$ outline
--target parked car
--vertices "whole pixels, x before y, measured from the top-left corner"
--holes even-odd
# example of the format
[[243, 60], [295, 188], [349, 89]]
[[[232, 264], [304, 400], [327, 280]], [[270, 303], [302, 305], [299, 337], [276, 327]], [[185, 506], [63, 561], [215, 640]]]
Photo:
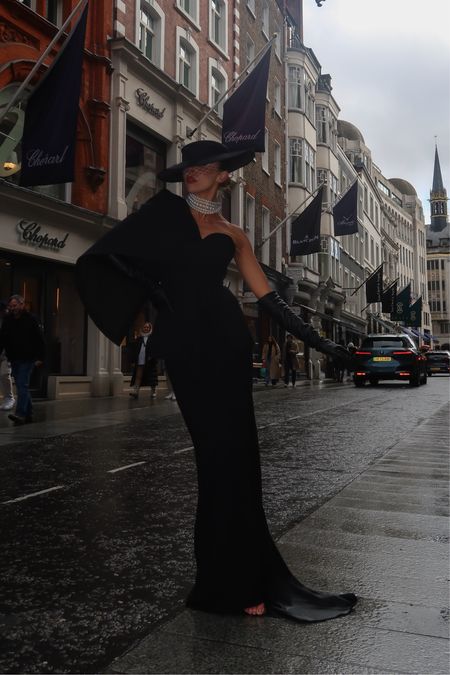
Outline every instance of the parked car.
[[427, 374], [430, 376], [434, 374], [441, 373], [450, 374], [450, 351], [442, 350], [431, 350], [425, 353], [426, 358]]
[[427, 364], [426, 357], [420, 352], [413, 339], [408, 334], [370, 334], [363, 339], [360, 347], [355, 351], [353, 359], [354, 383], [357, 387], [364, 386], [367, 381], [372, 385], [377, 385], [380, 380], [394, 380], [409, 381], [410, 386], [418, 386], [427, 382]]

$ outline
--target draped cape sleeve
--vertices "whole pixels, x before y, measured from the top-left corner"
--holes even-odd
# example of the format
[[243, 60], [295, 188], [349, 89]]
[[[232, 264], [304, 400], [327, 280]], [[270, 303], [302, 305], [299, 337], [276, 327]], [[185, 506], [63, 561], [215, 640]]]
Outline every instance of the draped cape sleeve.
[[148, 296], [148, 289], [141, 281], [114, 264], [115, 255], [127, 264], [125, 268], [141, 269], [149, 280], [158, 281], [158, 272], [165, 260], [168, 260], [175, 246], [179, 245], [189, 231], [185, 222], [189, 217], [189, 210], [185, 201], [167, 190], [162, 190], [145, 204], [136, 212], [130, 215], [105, 234], [78, 259], [76, 265], [76, 281], [78, 292], [89, 315], [100, 331], [118, 346], [127, 334], [134, 320]]

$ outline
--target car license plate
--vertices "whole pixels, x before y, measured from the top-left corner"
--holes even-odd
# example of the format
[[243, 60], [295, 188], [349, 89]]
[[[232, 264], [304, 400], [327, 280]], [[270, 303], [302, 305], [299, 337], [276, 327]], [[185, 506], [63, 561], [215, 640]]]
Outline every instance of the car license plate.
[[430, 371], [434, 372], [438, 372], [442, 369], [435, 367], [434, 367], [430, 369], [432, 370]]
[[376, 362], [387, 362], [392, 360], [392, 358], [388, 356], [381, 356], [377, 357], [373, 357], [373, 361]]

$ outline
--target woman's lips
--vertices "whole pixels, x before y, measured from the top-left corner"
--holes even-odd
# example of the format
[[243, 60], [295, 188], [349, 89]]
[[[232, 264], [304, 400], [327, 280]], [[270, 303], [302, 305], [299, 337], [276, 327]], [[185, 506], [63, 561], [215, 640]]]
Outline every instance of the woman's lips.
[[196, 182], [196, 178], [194, 176], [190, 175], [187, 175], [185, 179], [186, 183], [192, 183]]

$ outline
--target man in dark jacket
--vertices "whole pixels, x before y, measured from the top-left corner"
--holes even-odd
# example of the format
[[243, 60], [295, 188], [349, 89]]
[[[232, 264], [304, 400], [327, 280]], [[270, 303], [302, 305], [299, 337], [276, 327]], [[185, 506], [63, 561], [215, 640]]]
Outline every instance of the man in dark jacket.
[[15, 414], [7, 415], [16, 425], [32, 422], [32, 403], [29, 388], [30, 377], [34, 367], [42, 365], [44, 357], [45, 348], [44, 337], [37, 321], [25, 308], [24, 298], [19, 295], [14, 295], [9, 298], [8, 306], [9, 314], [5, 317], [0, 330], [0, 353], [4, 349], [8, 360], [11, 364], [11, 369], [17, 392], [17, 402]]

